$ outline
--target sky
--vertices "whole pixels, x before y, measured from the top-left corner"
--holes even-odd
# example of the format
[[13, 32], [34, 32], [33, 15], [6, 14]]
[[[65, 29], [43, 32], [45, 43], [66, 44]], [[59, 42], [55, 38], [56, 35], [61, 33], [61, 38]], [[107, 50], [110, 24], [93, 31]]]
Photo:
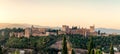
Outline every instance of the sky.
[[118, 0], [0, 0], [0, 23], [13, 23], [32, 24], [44, 26], [57, 26], [66, 25], [73, 26], [88, 27], [92, 25], [95, 25], [96, 27], [109, 28], [120, 29], [120, 1]]

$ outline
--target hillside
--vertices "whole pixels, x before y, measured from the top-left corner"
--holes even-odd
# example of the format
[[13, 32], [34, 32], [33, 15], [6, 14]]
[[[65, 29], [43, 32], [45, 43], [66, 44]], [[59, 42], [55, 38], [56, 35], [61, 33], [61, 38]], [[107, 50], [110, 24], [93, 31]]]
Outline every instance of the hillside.
[[15, 28], [13, 27], [18, 28], [23, 28], [30, 27], [32, 25], [26, 24], [17, 24], [5, 23], [0, 23], [0, 29], [7, 28]]
[[116, 29], [104, 28], [96, 28], [96, 31], [101, 30], [101, 32], [105, 32], [109, 34], [114, 33], [120, 34], [120, 30]]
[[[32, 25], [32, 24], [18, 24], [6, 23], [0, 23], [0, 29], [9, 28], [25, 28], [33, 26]], [[45, 26], [33, 25], [35, 27], [38, 28], [47, 28], [56, 29], [60, 29], [60, 27], [53, 27]]]

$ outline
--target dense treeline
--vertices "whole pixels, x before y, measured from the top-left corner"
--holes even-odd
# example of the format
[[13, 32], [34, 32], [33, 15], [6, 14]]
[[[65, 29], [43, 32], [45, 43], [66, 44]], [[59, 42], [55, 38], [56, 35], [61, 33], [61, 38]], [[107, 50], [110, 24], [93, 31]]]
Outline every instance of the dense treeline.
[[[9, 38], [9, 34], [11, 31], [11, 29], [7, 28], [5, 29], [1, 29], [0, 32], [0, 45], [4, 45]], [[1, 34], [4, 33], [4, 35]]]
[[5, 45], [8, 47], [13, 48], [31, 48], [31, 49], [35, 47], [33, 46], [35, 46], [40, 49], [43, 49], [47, 44], [52, 42], [55, 41], [55, 37], [49, 37], [51, 36], [45, 37], [47, 36], [44, 36], [40, 37], [33, 37], [27, 38], [23, 37], [19, 38], [15, 37], [10, 37], [7, 41]]
[[10, 28], [12, 29], [8, 28], [4, 28], [6, 29], [1, 29], [0, 32], [0, 45], [4, 45], [9, 38], [10, 31], [11, 32], [24, 32], [24, 29], [22, 28]]
[[[55, 54], [53, 53], [57, 54], [55, 53], [59, 51], [56, 49], [49, 48], [49, 46], [53, 44], [58, 40], [61, 38], [62, 38], [62, 36], [56, 37], [58, 36], [45, 36], [37, 37], [39, 36], [35, 37], [32, 36], [28, 38], [23, 37], [19, 38], [15, 37], [10, 37], [7, 41], [5, 45], [5, 47], [12, 48], [26, 49], [32, 49], [36, 52], [45, 53], [51, 52], [48, 54], [52, 53], [51, 54]], [[52, 51], [53, 51], [54, 52], [52, 52]]]
[[[5, 41], [5, 46], [12, 48], [30, 48], [34, 49], [35, 47], [41, 49], [42, 49], [49, 46], [57, 41], [57, 40], [62, 38], [62, 36], [48, 36], [46, 37], [33, 37], [27, 38], [23, 37], [19, 38], [15, 37], [10, 37], [6, 40]], [[112, 41], [113, 45], [119, 45], [120, 43], [120, 36], [108, 36], [110, 37], [101, 36], [97, 37], [99, 36], [95, 36], [94, 38], [93, 36], [94, 48], [101, 48], [105, 47], [109, 48]], [[88, 43], [90, 40], [90, 38], [89, 37], [85, 37], [81, 35], [66, 35], [69, 37], [69, 41], [72, 43], [72, 47], [74, 48], [78, 48], [87, 49]], [[2, 40], [1, 38], [0, 40]]]
[[[93, 38], [94, 48], [102, 48], [100, 49], [104, 48], [105, 50], [105, 51], [109, 51], [107, 50], [110, 46], [110, 45], [112, 42], [114, 46], [116, 46], [120, 44], [120, 36], [105, 36], [107, 37], [103, 36], [94, 36]], [[87, 49], [88, 43], [90, 41], [90, 37], [86, 37], [79, 35], [69, 35], [69, 39], [72, 44], [72, 47], [77, 48]], [[107, 49], [105, 49], [106, 48], [107, 46]]]
[[1, 29], [0, 32], [0, 45], [4, 45], [9, 38], [9, 33], [12, 32], [24, 32], [24, 29], [22, 28], [10, 28], [12, 29], [8, 28], [4, 28], [6, 29]]

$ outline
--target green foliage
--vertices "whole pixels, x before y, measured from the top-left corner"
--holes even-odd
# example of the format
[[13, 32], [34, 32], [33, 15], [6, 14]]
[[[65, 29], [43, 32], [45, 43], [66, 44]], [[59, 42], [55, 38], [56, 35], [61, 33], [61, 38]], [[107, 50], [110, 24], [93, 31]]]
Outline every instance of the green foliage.
[[[12, 29], [8, 28], [4, 28], [6, 29], [1, 29], [0, 32], [0, 45], [4, 45], [9, 38], [10, 36], [8, 35], [12, 32], [24, 32], [24, 29], [20, 28], [14, 28]], [[4, 35], [1, 34], [4, 33]]]
[[19, 50], [16, 50], [14, 54], [20, 54]]
[[72, 53], [70, 54], [75, 54], [75, 52], [72, 48]]
[[[0, 32], [0, 45], [3, 45], [7, 42], [5, 41], [9, 39], [9, 34], [11, 31], [11, 29], [7, 28], [3, 29], [1, 29]], [[2, 32], [4, 32], [4, 35], [2, 35]]]
[[101, 33], [100, 29], [99, 31], [98, 29], [98, 35], [102, 34]]
[[[100, 50], [101, 48], [105, 48], [101, 50], [103, 51], [106, 52], [109, 52], [109, 49], [111, 42], [112, 41], [114, 45], [119, 45], [120, 43], [120, 36], [95, 36], [92, 38], [93, 40], [94, 45], [93, 48], [97, 48], [99, 45]], [[77, 48], [88, 49], [87, 47], [88, 45], [89, 40], [90, 42], [90, 37], [86, 37], [79, 35], [69, 35], [70, 42], [72, 43], [72, 47], [75, 48]]]
[[95, 53], [96, 54], [102, 54], [102, 51], [99, 49], [97, 49]]
[[49, 32], [56, 32], [57, 34], [58, 30], [52, 29], [51, 29], [46, 30]]
[[0, 54], [4, 54], [2, 52], [2, 47], [0, 45]]
[[94, 48], [93, 50], [92, 48], [90, 54], [95, 54]]
[[[94, 46], [93, 40], [92, 40], [92, 37], [91, 37], [88, 45], [88, 54], [91, 54], [92, 51], [94, 53], [94, 49], [93, 49], [94, 47], [93, 47]], [[93, 49], [93, 50], [92, 50]]]
[[102, 54], [102, 51], [99, 49], [92, 49], [90, 53], [91, 54]]
[[[58, 54], [56, 52], [58, 51], [56, 49], [52, 49], [52, 51], [47, 49], [50, 49], [49, 46], [56, 42], [58, 39], [59, 41], [59, 37], [53, 36], [49, 36], [45, 37], [47, 36], [40, 36], [42, 37], [35, 36], [37, 37], [33, 37], [27, 38], [23, 37], [19, 38], [15, 37], [10, 37], [7, 41], [5, 45], [6, 47], [13, 48], [25, 49], [25, 48], [29, 49], [33, 49], [35, 52], [34, 53], [36, 54], [38, 52], [42, 54], [46, 53], [50, 53], [53, 54], [51, 53], [55, 54], [53, 53]], [[60, 36], [60, 38], [61, 38], [61, 37]]]
[[114, 54], [113, 44], [111, 44], [110, 49], [110, 54]]
[[50, 42], [54, 41], [55, 42], [53, 38], [49, 37], [33, 37], [27, 38], [23, 37], [19, 38], [15, 37], [11, 37], [7, 40], [6, 45], [7, 47], [14, 48], [21, 48], [19, 49], [24, 48], [32, 48], [33, 50], [34, 47], [39, 49], [43, 49], [44, 48], [48, 46], [46, 45], [51, 45], [52, 43]]
[[63, 45], [62, 54], [68, 54], [67, 45], [66, 37], [64, 35], [63, 40]]
[[24, 29], [22, 28], [14, 28], [10, 30], [13, 32], [24, 32]]

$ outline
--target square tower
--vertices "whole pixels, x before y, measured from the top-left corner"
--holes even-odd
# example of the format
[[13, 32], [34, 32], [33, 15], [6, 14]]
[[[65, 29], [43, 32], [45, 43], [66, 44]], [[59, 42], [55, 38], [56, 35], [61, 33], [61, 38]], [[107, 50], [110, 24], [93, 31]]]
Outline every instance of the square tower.
[[90, 32], [95, 32], [95, 26], [90, 26]]

